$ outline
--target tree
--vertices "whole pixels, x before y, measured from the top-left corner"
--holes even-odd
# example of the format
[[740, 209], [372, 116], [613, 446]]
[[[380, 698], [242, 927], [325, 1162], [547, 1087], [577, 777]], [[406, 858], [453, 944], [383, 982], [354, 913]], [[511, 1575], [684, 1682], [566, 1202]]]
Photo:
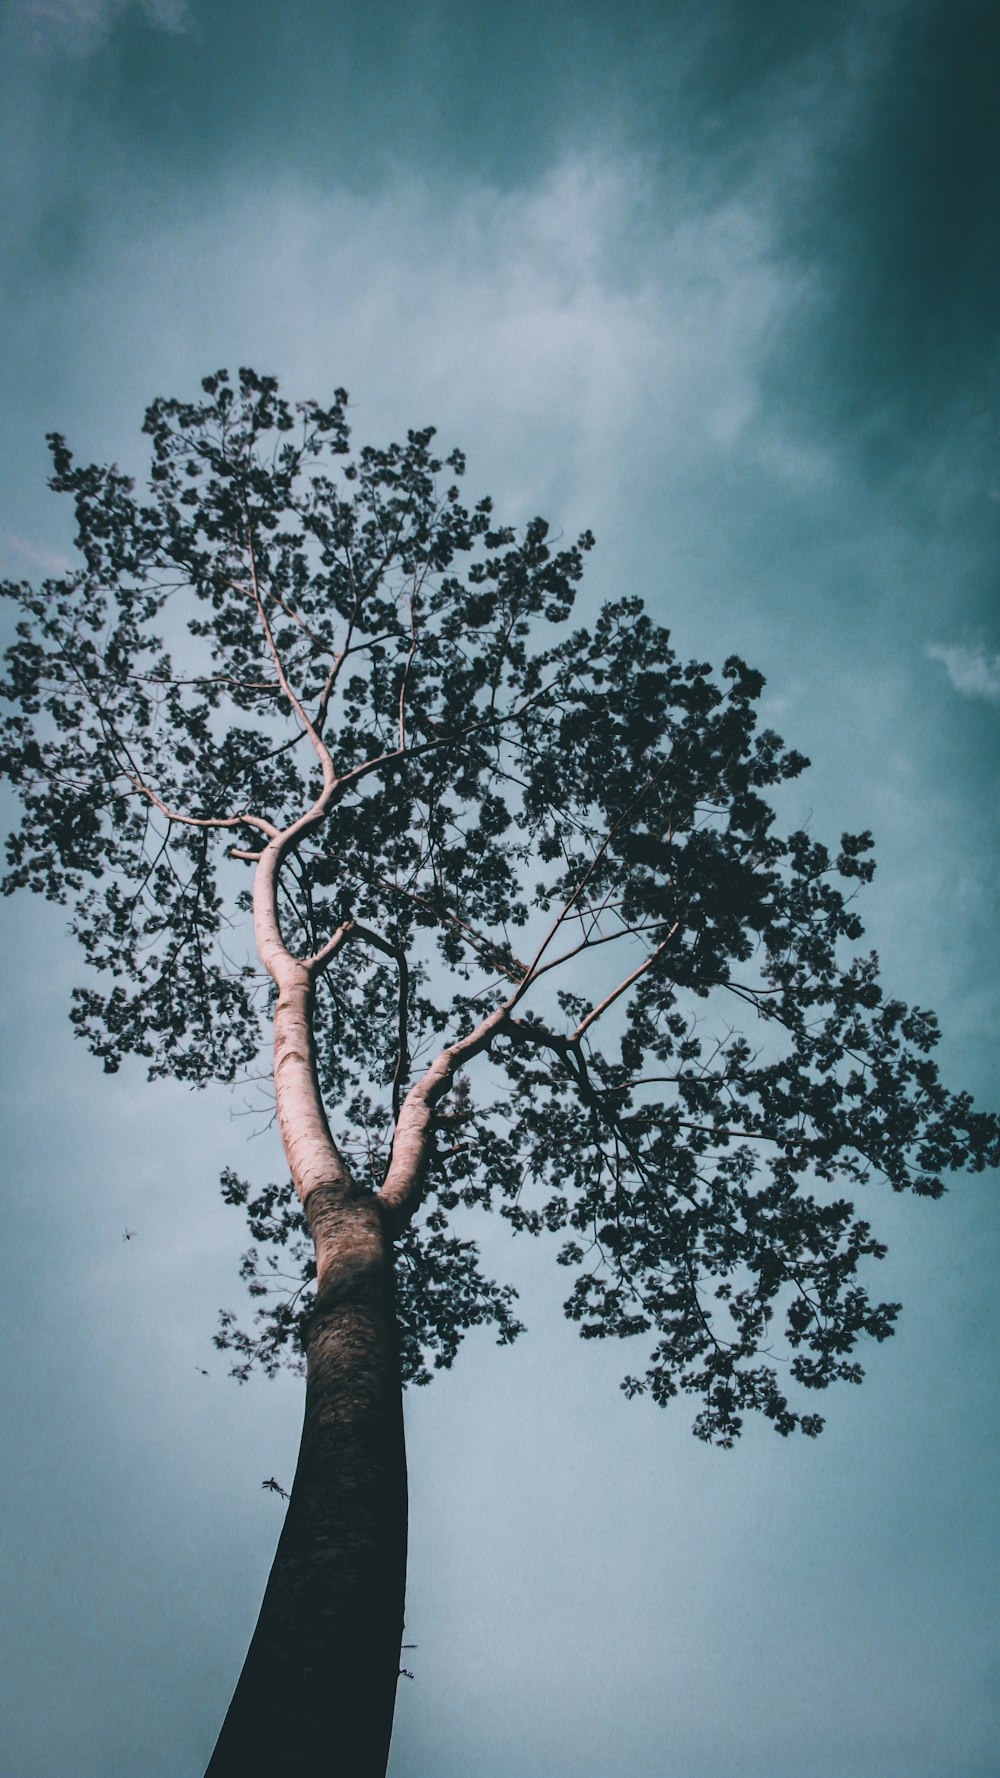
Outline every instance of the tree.
[[[361, 1778], [385, 1772], [401, 1638], [407, 1525], [401, 1387], [450, 1364], [467, 1329], [488, 1323], [504, 1343], [520, 1334], [511, 1290], [482, 1274], [469, 1214], [495, 1205], [516, 1231], [563, 1236], [556, 1258], [573, 1276], [565, 1307], [585, 1337], [631, 1337], [646, 1353], [626, 1392], [697, 1397], [696, 1434], [728, 1447], [752, 1410], [782, 1433], [818, 1434], [817, 1391], [862, 1377], [857, 1344], [890, 1335], [899, 1306], [869, 1294], [883, 1247], [852, 1201], [873, 1179], [936, 1198], [945, 1171], [1000, 1159], [1000, 1125], [939, 1083], [934, 1015], [882, 995], [875, 958], [850, 954], [862, 931], [853, 896], [872, 875], [869, 834], [845, 835], [835, 856], [804, 831], [779, 836], [773, 799], [808, 763], [755, 718], [763, 677], [732, 656], [716, 684], [706, 663], [683, 663], [634, 597], [606, 605], [591, 630], [565, 631], [591, 536], [554, 548], [538, 518], [519, 534], [460, 498], [461, 453], [438, 459], [430, 429], [351, 455], [344, 391], [329, 405], [285, 402], [271, 377], [207, 377], [199, 402], [156, 400], [145, 415], [153, 462], [146, 496], [115, 468], [80, 467], [54, 435], [52, 487], [74, 498], [81, 566], [40, 586], [6, 585], [20, 612], [4, 685], [3, 764], [22, 805], [4, 883], [68, 905], [92, 975], [74, 994], [73, 1025], [110, 1072], [139, 1055], [153, 1078], [236, 1081], [255, 1064], [273, 1022], [274, 1107], [294, 1190], [223, 1177], [225, 1197], [246, 1207], [254, 1241], [243, 1268], [262, 1306], [250, 1332], [224, 1315], [217, 1343], [234, 1351], [236, 1375], [304, 1355], [307, 1379], [302, 1451], [260, 1618], [209, 1772], [212, 1778], [321, 1769]], [[288, 1253], [301, 1271], [290, 1293], [269, 1296]]]

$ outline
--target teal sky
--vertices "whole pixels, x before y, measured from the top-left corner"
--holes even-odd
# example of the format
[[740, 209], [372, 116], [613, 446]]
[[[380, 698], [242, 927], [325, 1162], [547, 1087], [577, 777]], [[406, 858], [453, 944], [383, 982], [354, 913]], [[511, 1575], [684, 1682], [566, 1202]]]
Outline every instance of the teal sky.
[[[618, 4], [261, 0], [6, 0], [0, 26], [3, 380], [0, 574], [36, 577], [69, 557], [71, 519], [46, 489], [45, 430], [62, 430], [78, 454], [142, 469], [141, 411], [154, 394], [185, 394], [222, 363], [277, 373], [296, 397], [348, 386], [361, 441], [430, 422], [467, 452], [469, 492], [491, 491], [500, 513], [597, 533], [583, 601], [639, 592], [687, 655], [744, 654], [767, 674], [767, 717], [815, 762], [788, 805], [822, 837], [871, 826], [881, 864], [866, 913], [891, 991], [940, 1011], [949, 1081], [999, 1103], [1000, 335], [1000, 13], [962, 0], [700, 0]], [[872, 1201], [870, 1218], [891, 1242], [884, 1292], [906, 1304], [898, 1337], [870, 1354], [865, 1388], [829, 1398], [827, 1431], [814, 1447], [752, 1431], [733, 1454], [696, 1445], [682, 1404], [664, 1414], [617, 1391], [628, 1354], [584, 1346], [558, 1316], [561, 1276], [495, 1232], [489, 1257], [521, 1282], [530, 1334], [509, 1352], [471, 1338], [453, 1373], [408, 1400], [413, 1513], [409, 1623], [416, 1679], [403, 1682], [390, 1778], [995, 1778], [1000, 1768], [997, 1182], [959, 1180], [941, 1205]], [[217, 1198], [220, 1167], [277, 1177], [277, 1138], [227, 1095], [145, 1086], [138, 1068], [108, 1080], [69, 1035], [68, 992], [82, 972], [59, 909], [5, 906], [4, 1116], [4, 1668], [15, 1705], [0, 1728], [0, 1778], [199, 1778], [244, 1654], [281, 1519], [261, 1480], [292, 1475], [301, 1403], [294, 1378], [237, 1389], [210, 1343], [218, 1306], [240, 1304], [241, 1223]]]

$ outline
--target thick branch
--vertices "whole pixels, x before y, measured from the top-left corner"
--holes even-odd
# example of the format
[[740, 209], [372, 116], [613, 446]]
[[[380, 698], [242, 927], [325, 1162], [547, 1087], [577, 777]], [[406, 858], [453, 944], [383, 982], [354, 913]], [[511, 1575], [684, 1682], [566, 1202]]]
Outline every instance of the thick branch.
[[324, 820], [339, 785], [331, 754], [319, 732], [306, 713], [289, 682], [274, 639], [257, 580], [252, 533], [248, 532], [248, 549], [252, 580], [252, 592], [269, 651], [285, 695], [313, 748], [322, 769], [322, 788], [310, 808], [281, 832], [274, 831], [270, 842], [261, 854], [255, 875], [253, 897], [255, 935], [261, 962], [277, 982], [282, 968], [294, 960], [281, 935], [277, 898], [280, 869], [286, 857], [297, 849], [304, 836]]
[[501, 1006], [486, 1017], [468, 1034], [440, 1052], [422, 1077], [404, 1097], [397, 1120], [388, 1167], [378, 1195], [387, 1213], [392, 1234], [398, 1234], [409, 1222], [419, 1206], [435, 1109], [447, 1093], [457, 1072], [477, 1054], [488, 1048], [507, 1019], [507, 1006]]

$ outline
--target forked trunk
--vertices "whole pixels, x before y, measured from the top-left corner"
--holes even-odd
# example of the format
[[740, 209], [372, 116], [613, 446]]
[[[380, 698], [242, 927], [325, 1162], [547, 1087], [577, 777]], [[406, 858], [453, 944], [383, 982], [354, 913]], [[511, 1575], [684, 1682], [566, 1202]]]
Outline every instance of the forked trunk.
[[[327, 1245], [330, 1220], [342, 1225], [353, 1263], [330, 1267], [309, 1326], [305, 1417], [299, 1459], [282, 1532], [250, 1649], [206, 1778], [249, 1778], [310, 1772], [312, 1778], [385, 1778], [402, 1633], [406, 1544], [406, 1479], [400, 1382], [392, 1288], [391, 1251], [375, 1199], [322, 1203], [319, 1191], [310, 1203], [311, 1221], [325, 1223], [318, 1245]], [[359, 1246], [367, 1261], [357, 1264]]]

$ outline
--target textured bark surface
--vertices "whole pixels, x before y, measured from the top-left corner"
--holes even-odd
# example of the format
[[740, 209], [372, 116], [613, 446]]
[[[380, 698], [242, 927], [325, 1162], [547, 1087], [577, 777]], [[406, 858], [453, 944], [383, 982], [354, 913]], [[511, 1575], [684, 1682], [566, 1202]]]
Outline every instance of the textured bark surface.
[[276, 906], [277, 871], [291, 829], [266, 847], [255, 881], [255, 926], [261, 958], [278, 987], [274, 1029], [274, 1078], [278, 1124], [293, 1183], [308, 1221], [316, 1253], [317, 1297], [307, 1336], [307, 1387], [302, 1442], [283, 1529], [248, 1655], [205, 1778], [256, 1778], [309, 1773], [312, 1778], [384, 1778], [391, 1734], [403, 1623], [408, 1503], [389, 1218], [379, 1199], [358, 1188], [333, 1139], [318, 1084], [312, 1023], [316, 964], [293, 959], [281, 939]]
[[[350, 1202], [358, 1197], [358, 1190], [332, 1138], [317, 1079], [312, 1024], [314, 1009], [314, 977], [306, 966], [292, 959], [281, 960], [274, 969], [280, 988], [274, 1016], [274, 1064], [275, 1102], [278, 1125], [294, 1188], [311, 1222], [314, 1241], [328, 1231], [327, 1219], [316, 1222], [310, 1209], [310, 1197], [319, 1189], [325, 1203]], [[368, 1225], [356, 1218], [340, 1230], [343, 1239], [351, 1232], [360, 1237]], [[325, 1248], [317, 1247], [317, 1271], [321, 1278], [324, 1270]]]
[[388, 1756], [403, 1620], [406, 1543], [406, 1480], [400, 1383], [392, 1295], [391, 1254], [375, 1199], [363, 1199], [348, 1207], [320, 1189], [311, 1201], [312, 1219], [323, 1224], [324, 1245], [342, 1231], [341, 1260], [328, 1266], [309, 1333], [306, 1408], [300, 1454], [284, 1525], [250, 1650], [206, 1778], [254, 1778], [258, 1775], [311, 1773], [316, 1778], [383, 1778]]

